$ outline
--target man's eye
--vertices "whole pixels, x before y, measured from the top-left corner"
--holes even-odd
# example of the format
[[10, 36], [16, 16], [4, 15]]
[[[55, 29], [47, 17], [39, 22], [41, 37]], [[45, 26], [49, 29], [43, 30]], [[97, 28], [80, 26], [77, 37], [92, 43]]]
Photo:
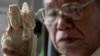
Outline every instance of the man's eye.
[[54, 17], [58, 16], [57, 15], [57, 12], [55, 11], [51, 11], [53, 12], [50, 12], [49, 16]]

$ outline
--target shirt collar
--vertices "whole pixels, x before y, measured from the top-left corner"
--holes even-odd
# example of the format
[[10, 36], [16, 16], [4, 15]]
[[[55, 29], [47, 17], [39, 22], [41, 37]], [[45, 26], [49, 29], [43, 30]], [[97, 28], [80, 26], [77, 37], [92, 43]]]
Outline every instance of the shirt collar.
[[100, 47], [91, 55], [94, 56], [100, 56]]

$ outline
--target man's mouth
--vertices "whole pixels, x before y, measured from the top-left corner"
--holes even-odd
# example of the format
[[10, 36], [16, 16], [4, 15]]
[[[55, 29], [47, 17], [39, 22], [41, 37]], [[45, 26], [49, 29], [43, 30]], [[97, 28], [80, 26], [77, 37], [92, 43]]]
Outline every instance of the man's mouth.
[[58, 42], [58, 44], [63, 45], [67, 47], [73, 47], [78, 45], [82, 42], [80, 42], [80, 38], [74, 37], [64, 37], [66, 38], [61, 38]]
[[68, 38], [64, 38], [60, 39], [60, 42], [63, 42], [72, 43], [78, 40], [79, 40], [79, 38], [69, 37]]

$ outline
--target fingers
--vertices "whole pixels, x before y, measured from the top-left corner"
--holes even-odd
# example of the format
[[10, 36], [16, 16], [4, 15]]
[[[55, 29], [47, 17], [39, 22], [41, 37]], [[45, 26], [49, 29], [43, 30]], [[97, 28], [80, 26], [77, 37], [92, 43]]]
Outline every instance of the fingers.
[[9, 47], [3, 47], [1, 50], [3, 53], [4, 54], [7, 56], [27, 56], [23, 54], [16, 51], [17, 50]]

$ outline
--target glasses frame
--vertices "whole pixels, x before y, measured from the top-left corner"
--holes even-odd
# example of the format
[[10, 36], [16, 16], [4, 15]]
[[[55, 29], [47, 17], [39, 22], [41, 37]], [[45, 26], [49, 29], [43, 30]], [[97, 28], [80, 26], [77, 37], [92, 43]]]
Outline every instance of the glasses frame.
[[[44, 19], [45, 21], [44, 17], [45, 19], [45, 9], [43, 8], [39, 9], [35, 14], [35, 15], [38, 19], [40, 22], [44, 24]], [[81, 5], [82, 10], [83, 9], [95, 1], [96, 0], [92, 0], [86, 3]]]

